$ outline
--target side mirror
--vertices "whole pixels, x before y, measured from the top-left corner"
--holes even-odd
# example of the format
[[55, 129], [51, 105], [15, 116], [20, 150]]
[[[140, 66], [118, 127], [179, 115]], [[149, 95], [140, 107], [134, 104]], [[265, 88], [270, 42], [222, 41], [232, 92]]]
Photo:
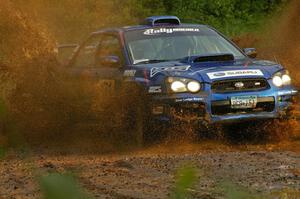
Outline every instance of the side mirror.
[[120, 67], [120, 58], [117, 56], [114, 55], [110, 56], [104, 56], [100, 57], [97, 65], [111, 67]]
[[248, 57], [252, 58], [256, 58], [257, 56], [257, 52], [255, 48], [244, 48], [243, 51]]

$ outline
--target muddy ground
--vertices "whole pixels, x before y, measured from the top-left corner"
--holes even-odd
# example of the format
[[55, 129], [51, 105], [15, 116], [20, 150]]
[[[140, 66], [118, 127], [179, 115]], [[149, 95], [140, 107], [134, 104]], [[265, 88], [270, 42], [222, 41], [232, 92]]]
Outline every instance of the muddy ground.
[[[176, 178], [176, 171], [185, 165], [193, 166], [197, 173], [197, 179], [193, 187], [188, 190], [192, 198], [227, 198], [226, 193], [246, 188], [246, 192], [262, 195], [270, 195], [274, 198], [300, 198], [300, 172], [300, 141], [285, 141], [278, 143], [250, 144], [246, 142], [241, 144], [224, 143], [224, 141], [211, 141], [207, 140], [194, 143], [183, 143], [173, 142], [152, 146], [148, 148], [106, 153], [100, 151], [73, 150], [61, 150], [45, 147], [35, 148], [30, 151], [25, 149], [10, 151], [0, 162], [0, 199], [25, 198], [40, 198], [41, 194], [37, 176], [53, 173], [72, 173], [76, 176], [83, 188], [95, 198], [168, 198], [172, 192]], [[228, 186], [233, 187], [231, 191]]]
[[[86, 123], [76, 126], [74, 130], [69, 130], [70, 134], [59, 135], [55, 138], [48, 137], [44, 138], [39, 137], [36, 141], [32, 140], [31, 144], [9, 149], [5, 155], [0, 150], [0, 199], [26, 199], [43, 198], [40, 182], [40, 177], [53, 173], [66, 174], [73, 174], [82, 188], [93, 198], [168, 198], [172, 196], [178, 175], [178, 170], [187, 166], [192, 167], [196, 173], [196, 179], [193, 185], [187, 191], [191, 198], [278, 198], [300, 198], [300, 126], [299, 119], [289, 124], [295, 137], [276, 140], [261, 140], [257, 137], [249, 136], [252, 132], [245, 133], [242, 127], [241, 132], [232, 132], [230, 137], [216, 138], [204, 138], [197, 141], [189, 138], [190, 134], [183, 131], [178, 131], [176, 136], [172, 136], [160, 143], [141, 148], [122, 146], [112, 140], [107, 139], [104, 135], [97, 135], [95, 131], [96, 126]], [[299, 107], [295, 111], [296, 115], [300, 111]], [[231, 135], [235, 133], [239, 133], [237, 137]], [[282, 126], [281, 131], [286, 130]]]

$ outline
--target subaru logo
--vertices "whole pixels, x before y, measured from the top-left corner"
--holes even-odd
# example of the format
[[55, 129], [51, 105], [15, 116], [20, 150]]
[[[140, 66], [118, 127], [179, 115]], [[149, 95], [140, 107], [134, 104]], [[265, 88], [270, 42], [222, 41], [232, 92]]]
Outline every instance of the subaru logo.
[[221, 77], [226, 75], [227, 74], [223, 72], [220, 72], [212, 74], [216, 77]]
[[244, 87], [244, 83], [242, 82], [236, 82], [235, 85], [236, 88], [243, 88]]

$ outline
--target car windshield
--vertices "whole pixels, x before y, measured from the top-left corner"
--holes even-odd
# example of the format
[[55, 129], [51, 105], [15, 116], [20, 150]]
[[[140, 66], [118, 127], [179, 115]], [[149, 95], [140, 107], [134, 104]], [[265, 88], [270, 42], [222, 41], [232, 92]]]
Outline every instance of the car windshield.
[[139, 30], [133, 30], [125, 32], [125, 37], [127, 48], [133, 64], [140, 64], [161, 62], [185, 59], [192, 56], [202, 56], [224, 54], [229, 54], [233, 55], [235, 59], [242, 59], [246, 57], [238, 49], [219, 34], [213, 30], [205, 26], [198, 26], [196, 27], [192, 27], [176, 28], [172, 27], [166, 28], [154, 28]]

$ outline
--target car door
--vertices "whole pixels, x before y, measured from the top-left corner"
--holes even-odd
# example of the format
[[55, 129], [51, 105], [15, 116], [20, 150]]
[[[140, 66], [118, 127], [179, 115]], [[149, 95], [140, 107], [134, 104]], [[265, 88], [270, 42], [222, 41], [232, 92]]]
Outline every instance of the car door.
[[122, 67], [124, 63], [124, 58], [118, 34], [110, 33], [102, 33], [95, 35], [91, 36], [80, 48], [75, 57], [71, 66], [71, 71], [72, 75], [80, 79], [79, 83], [87, 85], [91, 88], [95, 87], [96, 90], [100, 90], [104, 94], [110, 94], [114, 93], [119, 86], [122, 80]]
[[95, 67], [91, 72], [99, 79], [97, 84], [99, 87], [106, 88], [108, 92], [115, 92], [120, 86], [123, 76], [124, 57], [118, 34], [103, 34], [101, 41], [98, 45], [95, 52]]

